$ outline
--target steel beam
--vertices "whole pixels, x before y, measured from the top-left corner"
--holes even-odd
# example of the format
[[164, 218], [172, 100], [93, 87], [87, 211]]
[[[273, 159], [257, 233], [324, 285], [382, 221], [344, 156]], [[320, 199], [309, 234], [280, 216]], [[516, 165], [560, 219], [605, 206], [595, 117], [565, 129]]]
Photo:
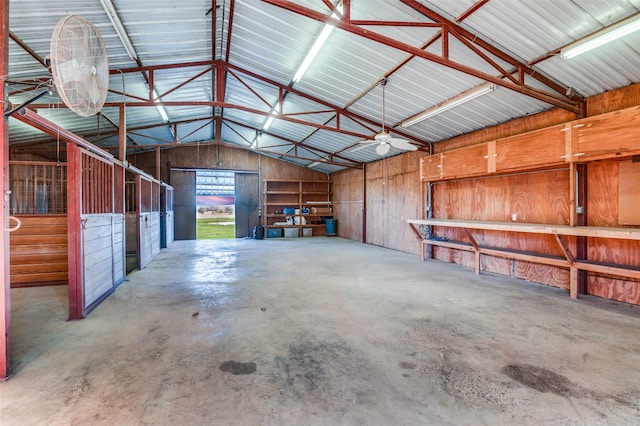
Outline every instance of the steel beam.
[[[11, 375], [10, 350], [10, 250], [8, 226], [10, 198], [9, 185], [9, 132], [7, 122], [4, 118], [0, 123], [0, 163], [2, 167], [2, 173], [0, 173], [0, 187], [2, 191], [2, 228], [0, 232], [0, 263], [2, 267], [2, 272], [0, 276], [0, 380], [6, 380]], [[5, 82], [9, 73], [9, 0], [0, 0], [0, 103], [4, 112], [9, 108], [5, 103], [5, 92], [7, 88]]]
[[[509, 89], [574, 113], [580, 113], [582, 101], [568, 98], [565, 96], [537, 89], [521, 82], [517, 83], [503, 80], [502, 75], [498, 76], [492, 75], [452, 60], [447, 57], [428, 52], [422, 49], [372, 31], [353, 24], [344, 20], [336, 19], [317, 11], [286, 0], [261, 0], [264, 2], [324, 23], [330, 23], [336, 27], [348, 32], [414, 55], [421, 58]], [[417, 2], [410, 0], [401, 0], [407, 5], [426, 15], [431, 11]], [[491, 53], [502, 59], [514, 64], [519, 63], [505, 53], [493, 48]], [[453, 22], [447, 24], [448, 33], [460, 29], [464, 35], [464, 31]], [[557, 85], [549, 79], [549, 84], [545, 84], [556, 91]], [[535, 72], [524, 64], [521, 64], [533, 73]], [[537, 77], [537, 72], [531, 76]]]

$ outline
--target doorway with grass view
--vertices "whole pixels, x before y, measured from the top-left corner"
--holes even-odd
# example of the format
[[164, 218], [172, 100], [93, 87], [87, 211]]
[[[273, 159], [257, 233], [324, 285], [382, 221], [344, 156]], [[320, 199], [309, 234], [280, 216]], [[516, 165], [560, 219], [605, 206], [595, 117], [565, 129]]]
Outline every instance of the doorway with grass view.
[[176, 239], [223, 239], [251, 237], [254, 226], [259, 224], [259, 181], [257, 172], [245, 172], [222, 170], [199, 169], [193, 170], [173, 169], [171, 173], [172, 180], [175, 190]]

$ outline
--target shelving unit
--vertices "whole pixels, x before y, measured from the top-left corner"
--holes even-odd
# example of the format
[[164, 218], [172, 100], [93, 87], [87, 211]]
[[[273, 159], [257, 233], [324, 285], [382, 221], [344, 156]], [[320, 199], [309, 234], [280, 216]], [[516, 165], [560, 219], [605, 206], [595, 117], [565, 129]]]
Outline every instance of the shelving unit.
[[[325, 225], [322, 218], [333, 216], [332, 192], [331, 181], [325, 180], [274, 180], [264, 179], [263, 184], [263, 208], [262, 212], [263, 224], [266, 229], [274, 228], [295, 229], [298, 237], [304, 235], [303, 228], [311, 229], [312, 236], [325, 235]], [[283, 213], [285, 208], [292, 208], [296, 212], [289, 214]], [[295, 224], [287, 225], [281, 224], [287, 222], [287, 216], [293, 220]]]

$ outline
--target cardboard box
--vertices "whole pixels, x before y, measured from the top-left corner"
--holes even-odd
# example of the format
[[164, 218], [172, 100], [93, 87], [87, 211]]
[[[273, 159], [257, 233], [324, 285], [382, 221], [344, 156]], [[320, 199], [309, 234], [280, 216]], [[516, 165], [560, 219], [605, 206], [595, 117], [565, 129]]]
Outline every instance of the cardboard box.
[[294, 237], [298, 237], [299, 235], [299, 230], [296, 226], [295, 228], [284, 228], [284, 236], [285, 238]]

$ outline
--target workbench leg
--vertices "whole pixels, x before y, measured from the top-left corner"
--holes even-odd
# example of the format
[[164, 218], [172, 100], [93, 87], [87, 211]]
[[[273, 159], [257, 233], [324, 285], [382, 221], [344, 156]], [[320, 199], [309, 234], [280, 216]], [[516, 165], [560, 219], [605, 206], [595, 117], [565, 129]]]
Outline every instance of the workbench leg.
[[478, 276], [480, 274], [481, 260], [481, 255], [480, 251], [475, 251], [475, 272]]
[[574, 299], [578, 299], [579, 289], [579, 272], [578, 268], [574, 267], [570, 267], [570, 297]]

